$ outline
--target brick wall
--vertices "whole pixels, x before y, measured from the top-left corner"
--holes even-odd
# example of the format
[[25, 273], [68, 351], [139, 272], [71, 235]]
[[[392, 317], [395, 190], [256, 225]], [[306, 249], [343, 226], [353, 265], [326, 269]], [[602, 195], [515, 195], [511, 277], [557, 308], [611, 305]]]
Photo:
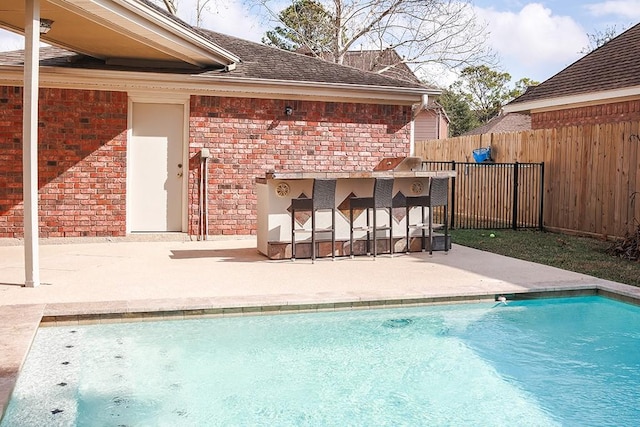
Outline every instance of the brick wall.
[[[268, 100], [194, 96], [191, 100], [189, 163], [189, 234], [198, 234], [198, 208], [199, 152], [202, 147], [210, 148], [213, 157], [209, 165], [209, 230], [211, 235], [256, 234], [256, 217], [255, 178], [270, 170], [287, 171], [302, 170], [315, 171], [370, 170], [384, 157], [407, 156], [410, 149], [410, 107], [383, 105]], [[127, 93], [54, 89], [40, 89], [39, 163], [40, 232], [42, 237], [123, 236], [126, 232], [126, 153]], [[23, 237], [22, 170], [22, 89], [14, 87], [0, 87], [0, 237]], [[291, 116], [284, 115], [285, 105], [294, 108]]]
[[[189, 213], [190, 234], [197, 234], [198, 200], [199, 152], [202, 147], [210, 148], [212, 156], [208, 172], [209, 230], [211, 235], [230, 234], [256, 234], [256, 205], [255, 178], [269, 170], [284, 171], [329, 171], [370, 170], [384, 157], [407, 156], [410, 150], [410, 107], [345, 103], [332, 103], [305, 101], [289, 101], [193, 96], [191, 100], [190, 137]], [[294, 108], [291, 117], [284, 114], [286, 105]]]
[[539, 129], [578, 125], [596, 124], [605, 123], [616, 123], [626, 121], [631, 121], [640, 120], [640, 100], [633, 100], [629, 101], [566, 109], [541, 113], [534, 113], [531, 115], [532, 123], [532, 129]]
[[[40, 231], [42, 237], [108, 236], [122, 236], [126, 233], [125, 224], [127, 93], [54, 89], [41, 89], [39, 113], [39, 167]], [[23, 237], [22, 149], [22, 89], [15, 87], [0, 87], [0, 237]]]

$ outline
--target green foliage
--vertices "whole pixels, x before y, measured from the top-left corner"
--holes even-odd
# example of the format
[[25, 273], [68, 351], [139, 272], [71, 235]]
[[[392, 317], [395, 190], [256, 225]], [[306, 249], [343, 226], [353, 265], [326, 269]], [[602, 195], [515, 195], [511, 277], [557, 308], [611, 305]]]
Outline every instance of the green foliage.
[[502, 107], [510, 98], [509, 90], [507, 85], [511, 78], [510, 74], [505, 72], [499, 72], [484, 65], [467, 67], [463, 69], [458, 80], [452, 86], [453, 90], [463, 95], [472, 110], [475, 114], [478, 122], [485, 123], [500, 112]]
[[318, 56], [321, 52], [330, 52], [333, 41], [333, 19], [331, 15], [319, 2], [312, 0], [296, 0], [292, 5], [281, 11], [278, 17], [283, 26], [276, 26], [273, 30], [267, 31], [262, 40], [264, 44], [274, 46], [284, 50], [295, 51], [305, 47]]
[[536, 86], [540, 83], [529, 78], [525, 77], [526, 78], [522, 78], [516, 82], [513, 89], [509, 93], [509, 100], [514, 99], [520, 96], [526, 92], [529, 87]]
[[447, 89], [445, 89], [439, 97], [438, 102], [445, 110], [450, 120], [451, 120], [449, 128], [449, 136], [452, 137], [458, 136], [480, 125], [475, 115], [471, 109], [464, 95], [458, 92]]
[[503, 106], [511, 100], [523, 94], [529, 86], [537, 85], [539, 83], [528, 78], [523, 78], [517, 81], [514, 87], [510, 88], [509, 84], [511, 77], [509, 73], [496, 71], [484, 65], [467, 67], [463, 69], [458, 80], [451, 85], [449, 89], [444, 91], [439, 102], [445, 109], [451, 120], [450, 127], [450, 136], [457, 136], [485, 123], [499, 114]]

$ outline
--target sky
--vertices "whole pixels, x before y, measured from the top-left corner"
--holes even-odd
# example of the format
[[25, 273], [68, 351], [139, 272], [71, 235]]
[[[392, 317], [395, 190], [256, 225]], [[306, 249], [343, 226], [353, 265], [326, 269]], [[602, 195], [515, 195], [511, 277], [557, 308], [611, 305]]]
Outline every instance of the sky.
[[[524, 77], [541, 82], [551, 77], [584, 55], [580, 52], [589, 45], [588, 34], [595, 34], [613, 27], [619, 32], [640, 22], [640, 0], [552, 0], [533, 2], [517, 0], [471, 0], [479, 19], [486, 24], [489, 35], [489, 44], [500, 60], [497, 68], [512, 75], [512, 84]], [[202, 27], [260, 43], [263, 34], [273, 26], [259, 16], [256, 9], [246, 9], [241, 0], [211, 0], [210, 10], [203, 14]], [[21, 37], [0, 29], [0, 51], [21, 49], [24, 43]], [[193, 4], [197, 0], [176, 0], [178, 7], [178, 16], [191, 24], [196, 24]], [[445, 87], [456, 79], [454, 74], [443, 74], [435, 84]]]

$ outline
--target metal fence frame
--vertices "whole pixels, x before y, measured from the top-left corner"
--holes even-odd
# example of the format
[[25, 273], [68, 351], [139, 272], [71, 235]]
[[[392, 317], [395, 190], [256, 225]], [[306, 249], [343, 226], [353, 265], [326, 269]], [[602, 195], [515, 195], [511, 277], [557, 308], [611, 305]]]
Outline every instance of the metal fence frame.
[[[422, 161], [422, 170], [452, 170], [457, 172], [457, 176], [452, 179], [450, 203], [450, 227], [465, 229], [500, 229], [537, 228], [543, 231], [544, 163], [501, 163], [485, 162], [479, 163], [446, 161]], [[433, 215], [437, 216], [441, 213], [436, 211]]]

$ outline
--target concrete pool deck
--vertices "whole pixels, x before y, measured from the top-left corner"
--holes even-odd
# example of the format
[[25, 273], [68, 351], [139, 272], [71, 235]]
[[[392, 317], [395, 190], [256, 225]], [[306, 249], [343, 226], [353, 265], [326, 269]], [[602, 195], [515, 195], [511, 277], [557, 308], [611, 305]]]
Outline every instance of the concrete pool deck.
[[313, 264], [307, 259], [274, 261], [257, 252], [255, 238], [235, 238], [192, 242], [177, 234], [171, 241], [137, 241], [133, 239], [90, 241], [58, 244], [55, 240], [44, 241], [40, 248], [41, 286], [24, 289], [24, 248], [14, 240], [0, 241], [0, 418], [5, 408], [37, 328], [43, 320], [51, 324], [80, 324], [90, 322], [115, 322], [164, 318], [179, 318], [193, 315], [216, 316], [289, 312], [295, 310], [322, 310], [367, 308], [466, 300], [488, 300], [499, 294], [548, 292], [609, 293], [640, 299], [640, 288], [602, 280], [593, 277], [454, 245], [451, 253], [435, 252], [432, 257], [425, 253], [382, 255], [375, 259], [369, 257], [320, 259]]

